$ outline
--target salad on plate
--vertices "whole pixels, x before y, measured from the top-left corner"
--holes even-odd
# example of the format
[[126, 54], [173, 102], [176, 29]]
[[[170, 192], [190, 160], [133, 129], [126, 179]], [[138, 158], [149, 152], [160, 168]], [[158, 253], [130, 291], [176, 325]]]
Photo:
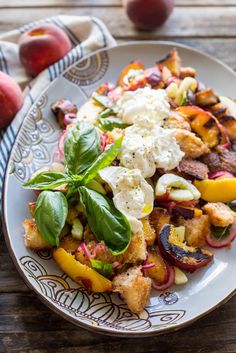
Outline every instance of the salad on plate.
[[50, 249], [57, 264], [72, 279], [93, 292], [118, 292], [133, 313], [140, 313], [148, 302], [151, 290], [164, 291], [174, 285], [186, 285], [192, 273], [205, 266], [211, 266], [215, 255], [210, 248], [230, 248], [236, 235], [236, 217], [234, 201], [236, 197], [236, 153], [233, 148], [236, 137], [236, 104], [230, 98], [218, 95], [212, 88], [207, 87], [196, 78], [196, 70], [191, 67], [183, 67], [177, 51], [173, 49], [168, 55], [150, 68], [145, 68], [141, 61], [134, 61], [127, 65], [120, 74], [116, 83], [102, 83], [83, 106], [78, 107], [64, 97], [52, 104], [52, 110], [62, 130], [58, 143], [58, 149], [54, 152], [52, 164], [35, 172], [23, 187], [34, 190], [38, 199], [28, 205], [32, 217], [23, 221], [25, 246], [35, 251]]

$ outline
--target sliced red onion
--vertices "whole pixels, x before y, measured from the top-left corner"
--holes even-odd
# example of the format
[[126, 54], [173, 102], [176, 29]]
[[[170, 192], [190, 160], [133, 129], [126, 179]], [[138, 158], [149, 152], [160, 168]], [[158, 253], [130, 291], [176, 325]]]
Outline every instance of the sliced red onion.
[[64, 119], [64, 123], [65, 125], [69, 125], [76, 122], [77, 116], [76, 114], [72, 113], [67, 113], [69, 114], [65, 114]]
[[58, 150], [60, 154], [60, 157], [63, 158], [64, 158], [64, 141], [67, 131], [68, 130], [63, 130], [63, 131], [60, 136], [58, 140]]
[[225, 171], [218, 171], [213, 173], [212, 173], [208, 175], [209, 180], [210, 179], [214, 179], [222, 176], [226, 176], [228, 178], [234, 178], [234, 175], [232, 173]]
[[89, 259], [90, 258], [90, 254], [88, 249], [85, 243], [83, 242], [80, 246], [81, 249], [85, 257], [85, 258]]
[[[172, 108], [177, 108], [178, 106], [178, 105], [175, 101], [174, 99], [170, 98], [168, 98], [168, 100]], [[172, 111], [171, 113], [173, 113]]]
[[156, 281], [152, 280], [152, 288], [158, 291], [162, 291], [166, 290], [172, 286], [174, 282], [175, 278], [175, 272], [173, 266], [168, 265], [167, 267], [168, 271], [168, 278], [166, 282], [162, 284], [157, 283]]
[[215, 248], [221, 248], [230, 246], [232, 241], [236, 238], [236, 220], [232, 225], [230, 230], [230, 234], [225, 238], [221, 240], [214, 239], [210, 233], [207, 234], [206, 238], [206, 242], [210, 247]]
[[105, 149], [107, 144], [108, 136], [106, 133], [102, 133], [104, 134], [101, 134], [100, 138], [101, 142], [102, 153]]
[[62, 160], [61, 155], [59, 151], [58, 150], [54, 152], [52, 158], [53, 163], [59, 162], [57, 163], [59, 163], [63, 162], [63, 158]]
[[195, 103], [195, 94], [190, 88], [187, 92], [187, 94], [189, 105], [195, 105], [196, 101]]
[[156, 266], [156, 264], [152, 263], [148, 264], [145, 264], [142, 266], [142, 270], [147, 270], [152, 268]]

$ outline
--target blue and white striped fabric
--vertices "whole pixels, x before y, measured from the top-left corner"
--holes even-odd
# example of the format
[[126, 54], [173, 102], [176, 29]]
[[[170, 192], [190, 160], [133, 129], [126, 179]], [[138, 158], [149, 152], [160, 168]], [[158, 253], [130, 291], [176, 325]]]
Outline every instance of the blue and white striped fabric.
[[[115, 45], [115, 41], [108, 31], [105, 25], [99, 19], [85, 16], [58, 16], [31, 23], [26, 25], [17, 30], [12, 31], [0, 36], [0, 69], [14, 78], [24, 90], [24, 104], [22, 108], [18, 113], [9, 127], [5, 129], [0, 130], [0, 201], [1, 199], [2, 186], [5, 169], [10, 151], [23, 120], [26, 113], [30, 108], [38, 96], [47, 86], [51, 82], [69, 66], [85, 55], [98, 49], [101, 48]], [[73, 49], [62, 59], [45, 70], [37, 77], [33, 81], [26, 73], [19, 60], [18, 53], [18, 42], [20, 35], [29, 29], [34, 27], [39, 24], [45, 22], [54, 24], [62, 28], [68, 35], [73, 45]]]

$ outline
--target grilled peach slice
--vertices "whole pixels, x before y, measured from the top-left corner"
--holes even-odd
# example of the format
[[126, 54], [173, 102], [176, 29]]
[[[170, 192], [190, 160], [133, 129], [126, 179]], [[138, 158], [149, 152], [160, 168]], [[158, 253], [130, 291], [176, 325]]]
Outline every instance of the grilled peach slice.
[[206, 106], [210, 106], [218, 103], [219, 102], [219, 98], [213, 90], [209, 88], [202, 90], [196, 93], [196, 98], [195, 96], [196, 101], [196, 105], [204, 107]]
[[213, 260], [213, 254], [206, 249], [196, 248], [188, 245], [180, 240], [175, 230], [174, 226], [170, 224], [166, 224], [162, 229], [158, 238], [158, 246], [161, 253], [164, 258], [172, 264], [176, 266], [189, 272], [193, 272], [198, 269], [206, 265]]
[[209, 148], [213, 148], [220, 144], [224, 144], [228, 143], [228, 137], [225, 129], [211, 113], [200, 108], [196, 106], [184, 106], [176, 108], [176, 112], [180, 114], [190, 123], [192, 130], [200, 136], [202, 140], [206, 143]]

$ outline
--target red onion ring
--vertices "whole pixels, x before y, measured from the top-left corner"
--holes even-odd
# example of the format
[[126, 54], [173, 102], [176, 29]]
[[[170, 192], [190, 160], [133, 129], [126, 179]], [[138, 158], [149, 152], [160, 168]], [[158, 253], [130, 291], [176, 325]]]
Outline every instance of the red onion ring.
[[221, 240], [213, 239], [211, 234], [209, 232], [206, 237], [206, 241], [207, 245], [208, 245], [213, 248], [217, 248], [217, 249], [230, 246], [232, 241], [236, 238], [236, 222], [235, 220], [233, 224], [232, 224], [229, 236]]
[[58, 142], [58, 152], [59, 150], [60, 158], [62, 158], [63, 160], [64, 156], [64, 141], [67, 131], [68, 130], [63, 130], [63, 131], [59, 137]]
[[77, 116], [76, 114], [72, 113], [67, 113], [69, 114], [65, 114], [64, 119], [64, 123], [65, 125], [69, 125], [76, 122]]
[[85, 257], [85, 258], [90, 259], [90, 254], [88, 249], [85, 243], [83, 242], [80, 246], [81, 249]]
[[104, 134], [101, 134], [100, 138], [101, 142], [102, 153], [105, 149], [107, 144], [108, 136], [106, 133], [102, 133]]
[[224, 171], [217, 171], [217, 172], [209, 174], [208, 177], [210, 179], [214, 179], [222, 176], [226, 176], [230, 178], [234, 178], [234, 175], [232, 173]]
[[161, 284], [157, 283], [156, 281], [152, 280], [152, 288], [158, 291], [163, 291], [169, 288], [173, 285], [175, 278], [175, 272], [173, 266], [168, 265], [167, 267], [168, 271], [168, 279], [165, 283]]
[[156, 264], [152, 263], [148, 264], [145, 264], [142, 266], [142, 270], [147, 270], [152, 268], [156, 266]]

